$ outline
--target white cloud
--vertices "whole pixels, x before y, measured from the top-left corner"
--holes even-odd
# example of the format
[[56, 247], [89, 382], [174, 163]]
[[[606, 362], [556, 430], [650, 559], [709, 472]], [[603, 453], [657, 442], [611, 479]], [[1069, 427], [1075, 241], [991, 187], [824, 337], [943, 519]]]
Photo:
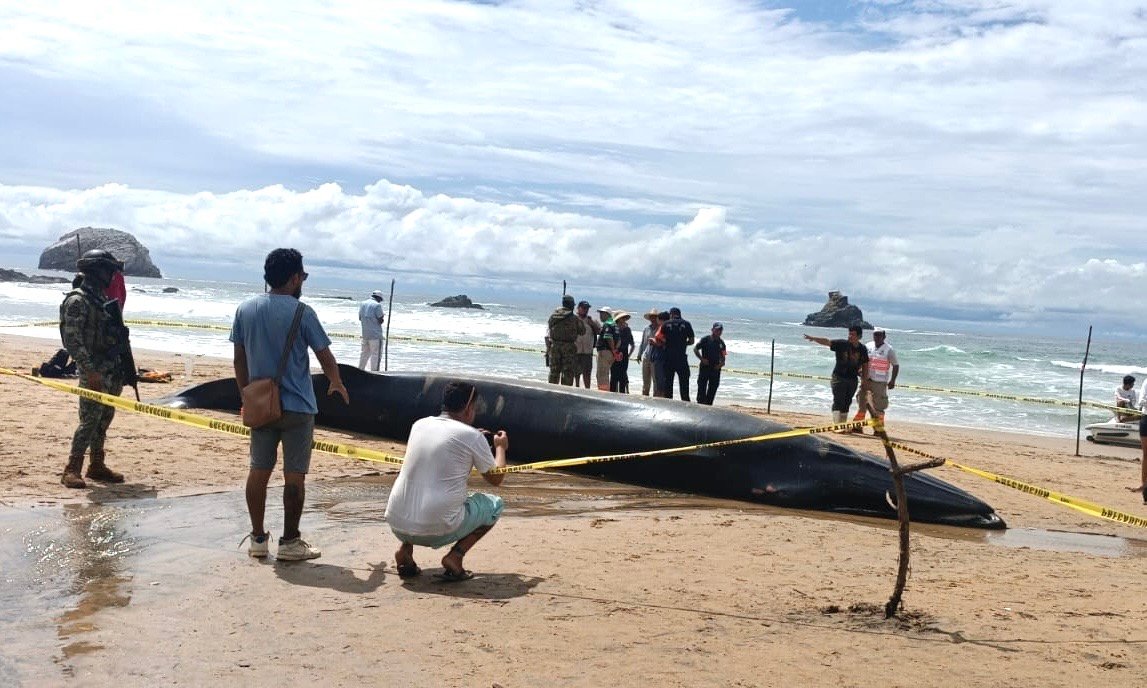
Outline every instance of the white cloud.
[[[77, 192], [35, 188], [37, 169], [18, 155], [0, 156], [7, 240], [34, 244], [80, 224], [109, 224], [145, 234], [155, 250], [180, 255], [246, 252], [289, 241], [339, 261], [386, 260], [446, 272], [549, 272], [575, 264], [588, 275], [686, 287], [823, 293], [830, 285], [899, 300], [955, 300], [974, 307], [1037, 309], [1059, 305], [1133, 312], [1132, 298], [1101, 293], [1121, 290], [1118, 268], [1147, 264], [1141, 242], [1147, 150], [1147, 18], [1136, 0], [937, 0], [845, 2], [830, 22], [807, 19], [781, 2], [561, 2], [524, 0], [492, 6], [437, 0], [377, 3], [205, 2], [158, 10], [151, 2], [0, 4], [0, 72], [45, 84], [80, 84], [137, 99], [150, 116], [169, 115], [196, 138], [174, 158], [158, 156], [172, 130], [82, 134], [107, 148], [75, 162], [64, 153], [42, 162], [44, 179]], [[19, 97], [0, 109], [0, 145], [4, 150], [57, 151], [65, 134], [36, 112], [37, 128], [19, 119]], [[265, 170], [282, 163], [281, 187], [257, 181], [220, 188], [214, 180], [246, 165]], [[357, 194], [309, 179], [417, 180], [418, 189], [380, 182]], [[102, 169], [135, 170], [131, 189], [119, 173], [93, 184]]]
[[441, 273], [446, 275], [549, 276], [638, 288], [703, 290], [711, 293], [816, 294], [835, 287], [869, 301], [930, 303], [1022, 314], [1057, 307], [1132, 317], [1142, 307], [1135, 288], [1147, 270], [1142, 262], [1093, 257], [1083, 243], [1068, 236], [1041, 244], [1021, 241], [1013, 228], [999, 228], [968, 234], [920, 233], [910, 237], [802, 234], [788, 227], [744, 227], [730, 221], [724, 207], [701, 208], [692, 218], [673, 224], [634, 224], [520, 204], [504, 204], [423, 192], [382, 180], [355, 194], [329, 183], [300, 193], [278, 186], [220, 194], [155, 192], [116, 185], [73, 191], [0, 185], [0, 209], [27, 243], [43, 246], [77, 225], [112, 226], [130, 231], [148, 246], [161, 267], [164, 257], [213, 262], [258, 262], [269, 249], [286, 244], [300, 248], [311, 262]]

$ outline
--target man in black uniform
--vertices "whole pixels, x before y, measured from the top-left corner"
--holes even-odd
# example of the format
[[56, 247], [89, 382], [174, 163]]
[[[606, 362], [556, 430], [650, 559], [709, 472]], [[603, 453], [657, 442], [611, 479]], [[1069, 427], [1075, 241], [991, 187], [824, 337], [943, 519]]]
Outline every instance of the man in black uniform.
[[690, 367], [686, 349], [694, 343], [694, 332], [690, 323], [682, 318], [680, 308], [674, 307], [669, 310], [670, 319], [661, 326], [661, 333], [664, 339], [663, 359], [664, 379], [665, 383], [663, 389], [666, 398], [672, 398], [672, 393], [674, 374], [678, 376], [681, 400], [690, 401], [689, 390]]
[[725, 363], [726, 355], [726, 346], [722, 338], [723, 326], [722, 322], [715, 322], [712, 326], [710, 335], [704, 336], [693, 349], [700, 360], [699, 368], [697, 401], [701, 404], [712, 405], [720, 381], [721, 371]]

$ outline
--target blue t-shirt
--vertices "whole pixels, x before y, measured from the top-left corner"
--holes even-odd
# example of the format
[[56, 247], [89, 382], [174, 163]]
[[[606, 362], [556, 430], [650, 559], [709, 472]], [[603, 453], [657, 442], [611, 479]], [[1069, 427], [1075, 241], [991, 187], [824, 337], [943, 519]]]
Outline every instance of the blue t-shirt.
[[[299, 301], [292, 296], [275, 294], [261, 294], [247, 299], [238, 306], [229, 338], [231, 342], [242, 345], [245, 350], [250, 379], [274, 377]], [[311, 380], [308, 347], [317, 352], [329, 348], [331, 342], [312, 308], [305, 304], [299, 328], [286, 364], [280, 386], [280, 397], [284, 411], [317, 415], [317, 405]]]
[[379, 319], [384, 317], [383, 304], [370, 298], [360, 304], [358, 316], [361, 322], [362, 328], [362, 337], [365, 339], [381, 339], [383, 335], [382, 324]]

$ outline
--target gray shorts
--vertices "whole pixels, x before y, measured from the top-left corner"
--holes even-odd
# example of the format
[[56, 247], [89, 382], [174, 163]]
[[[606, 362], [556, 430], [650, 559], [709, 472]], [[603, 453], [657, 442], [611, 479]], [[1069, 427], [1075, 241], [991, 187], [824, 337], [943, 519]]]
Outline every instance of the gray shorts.
[[259, 429], [252, 429], [250, 441], [250, 465], [251, 469], [270, 470], [276, 466], [278, 447], [281, 441], [283, 449], [283, 469], [285, 473], [308, 473], [312, 450], [314, 427], [314, 416], [309, 414], [284, 411], [279, 421]]

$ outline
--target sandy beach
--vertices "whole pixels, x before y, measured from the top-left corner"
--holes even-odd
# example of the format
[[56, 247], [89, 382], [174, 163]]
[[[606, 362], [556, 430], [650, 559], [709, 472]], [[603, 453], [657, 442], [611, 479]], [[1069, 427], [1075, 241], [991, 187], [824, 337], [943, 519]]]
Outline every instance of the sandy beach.
[[[1080, 513], [949, 467], [931, 471], [989, 502], [1011, 527], [1003, 533], [914, 525], [911, 572], [900, 617], [885, 621], [881, 610], [893, 588], [898, 546], [895, 522], [772, 509], [749, 504], [675, 495], [556, 474], [510, 475], [502, 489], [508, 513], [465, 561], [479, 576], [465, 584], [443, 585], [426, 576], [400, 581], [392, 564], [396, 543], [381, 517], [393, 470], [316, 452], [302, 530], [324, 553], [317, 561], [287, 564], [250, 559], [238, 544], [248, 529], [241, 488], [246, 472], [246, 440], [120, 411], [109, 433], [108, 464], [128, 476], [125, 485], [70, 491], [58, 483], [76, 420], [76, 396], [0, 375], [0, 514], [4, 612], [0, 612], [0, 685], [277, 685], [289, 680], [313, 685], [520, 686], [726, 686], [1139, 685], [1147, 665], [1147, 598], [1138, 591], [1147, 550], [1147, 531]], [[1082, 444], [1079, 457], [1071, 440], [897, 422], [894, 394], [888, 422], [894, 438], [925, 452], [1144, 517], [1143, 498], [1124, 489], [1139, 480], [1138, 449]], [[140, 386], [145, 401], [197, 382], [231, 376], [230, 361], [197, 359], [191, 378], [176, 354], [136, 351], [139, 366], [173, 372], [174, 384]], [[26, 372], [53, 353], [57, 342], [0, 334], [0, 366]], [[318, 437], [401, 455], [402, 445], [352, 433], [319, 430]], [[836, 440], [880, 455], [883, 447], [871, 436], [832, 436]], [[824, 424], [823, 417], [775, 412], [769, 418], [793, 425]], [[415, 556], [429, 575], [443, 553], [419, 548]], [[275, 481], [267, 520], [273, 532], [282, 526]]]

